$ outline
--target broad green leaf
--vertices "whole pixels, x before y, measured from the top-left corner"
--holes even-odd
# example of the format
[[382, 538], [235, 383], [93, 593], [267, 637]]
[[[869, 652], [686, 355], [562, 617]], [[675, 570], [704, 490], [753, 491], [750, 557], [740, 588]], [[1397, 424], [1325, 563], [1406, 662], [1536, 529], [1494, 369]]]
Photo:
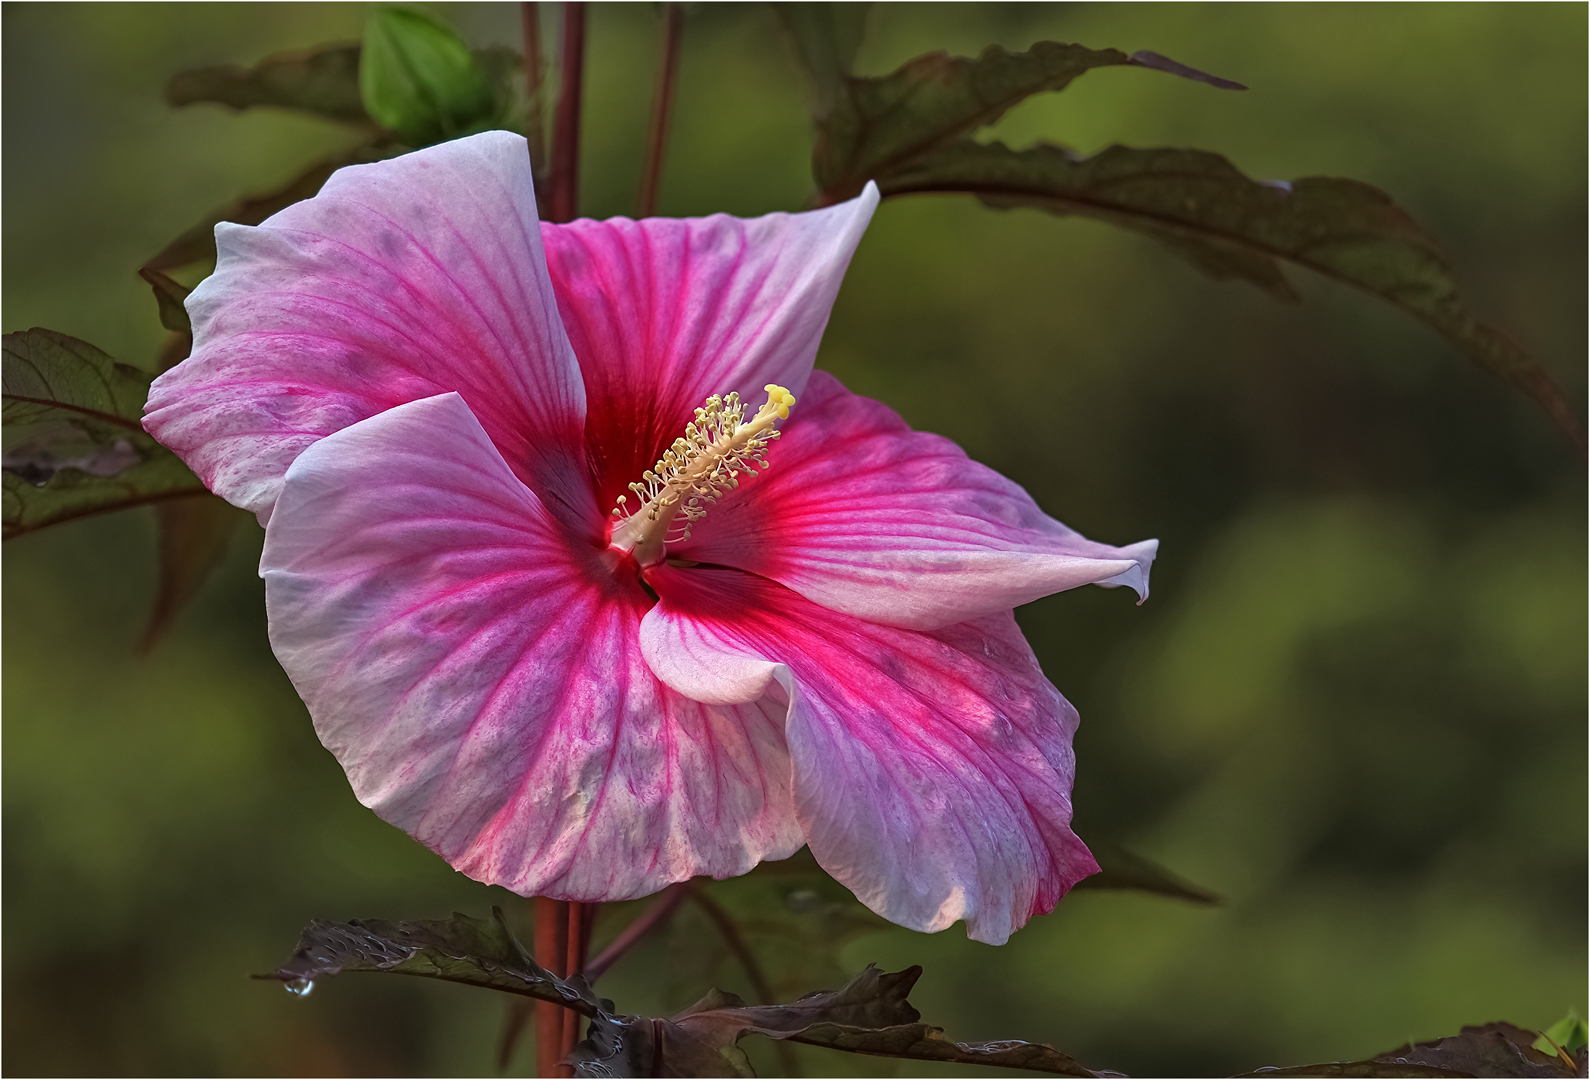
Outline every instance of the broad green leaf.
[[205, 491], [200, 482], [179, 459], [142, 430], [140, 419], [151, 375], [118, 362], [87, 343], [55, 332], [37, 328], [3, 337], [3, 536], [11, 537], [66, 520]]
[[1245, 90], [1249, 88], [1240, 83], [1214, 76], [1182, 64], [1158, 53], [1147, 50], [1138, 50], [1131, 55], [1130, 59], [1133, 64], [1161, 71], [1194, 81], [1202, 82], [1220, 89], [1237, 90]]
[[1454, 268], [1434, 238], [1380, 190], [1354, 180], [1314, 177], [1288, 182], [1253, 181], [1218, 154], [1194, 150], [1113, 147], [1086, 159], [1049, 144], [1018, 151], [999, 144], [959, 139], [898, 163], [876, 177], [885, 195], [931, 192], [970, 192], [992, 207], [1033, 207], [1057, 214], [1097, 218], [1153, 236], [1217, 279], [1241, 278], [1285, 299], [1295, 295], [1279, 264], [1288, 262], [1364, 290], [1426, 323], [1481, 365], [1531, 395], [1576, 443], [1583, 446], [1576, 415], [1552, 377], [1509, 336], [1477, 321], [1463, 302]]
[[[1032, 93], [1059, 90], [1092, 67], [1131, 65], [1152, 68], [1224, 88], [1242, 88], [1150, 52], [1125, 53], [1042, 41], [1023, 54], [990, 47], [976, 60], [937, 53], [915, 58], [885, 77], [839, 76], [831, 99], [819, 102], [813, 168], [822, 205], [852, 197], [873, 179], [884, 195], [969, 192], [995, 207], [1027, 206], [1103, 220], [1151, 235], [1214, 278], [1247, 280], [1279, 298], [1296, 299], [1280, 263], [1289, 261], [1372, 293], [1430, 325], [1479, 364], [1530, 394], [1584, 454], [1583, 432], [1576, 414], [1553, 379], [1515, 340], [1476, 319], [1462, 302], [1453, 268], [1435, 240], [1382, 192], [1349, 179], [1309, 178], [1289, 183], [1252, 181], [1217, 154], [1190, 150], [1138, 150], [1117, 146], [1087, 159], [1045, 144], [1019, 151], [968, 137]], [[815, 79], [826, 55], [816, 45], [796, 49]], [[821, 41], [808, 27], [806, 39]]]
[[202, 488], [190, 477], [184, 477], [173, 462], [141, 460], [138, 439], [131, 437], [105, 442], [97, 441], [74, 426], [35, 429], [26, 436], [7, 436], [0, 476], [0, 521], [7, 540], [34, 530], [87, 515], [127, 508]]
[[417, 10], [382, 5], [375, 8], [367, 22], [359, 70], [359, 82], [365, 109], [376, 121], [414, 147], [483, 130], [492, 125], [497, 108], [488, 76], [461, 37], [448, 25]]
[[670, 1076], [751, 1076], [737, 1044], [747, 1033], [856, 1053], [918, 1060], [1024, 1069], [1055, 1075], [1090, 1078], [1097, 1075], [1052, 1046], [1025, 1042], [959, 1043], [947, 1039], [940, 1028], [921, 1023], [919, 1013], [905, 998], [923, 971], [919, 966], [890, 974], [870, 966], [839, 990], [810, 994], [788, 1004], [749, 1006], [733, 995], [715, 991], [669, 1020], [599, 1015], [592, 1021], [589, 1038], [578, 1046], [572, 1056], [577, 1075], [636, 1076], [665, 1075], [659, 1068], [665, 1062]]
[[1549, 1054], [1555, 1054], [1555, 1047], [1559, 1047], [1571, 1054], [1576, 1053], [1590, 1041], [1590, 1033], [1584, 1020], [1573, 1009], [1569, 1013], [1544, 1031], [1541, 1038], [1533, 1042], [1534, 1049]]
[[755, 1075], [743, 1052], [732, 1042], [723, 1047], [702, 1041], [678, 1026], [661, 1019], [600, 1014], [591, 1019], [584, 1039], [576, 1045], [568, 1059], [575, 1077], [751, 1077]]
[[297, 110], [343, 122], [370, 123], [360, 93], [359, 70], [360, 47], [356, 44], [331, 44], [312, 49], [273, 54], [246, 68], [236, 65], [211, 66], [182, 72], [171, 78], [166, 91], [167, 101], [174, 107], [209, 101], [241, 110], [259, 106], [271, 106]]
[[139, 643], [140, 652], [149, 651], [170, 626], [180, 612], [193, 598], [218, 564], [237, 525], [249, 515], [214, 495], [201, 494], [162, 502], [156, 505], [159, 574], [154, 606]]
[[87, 342], [53, 331], [37, 328], [24, 332], [3, 335], [3, 420], [6, 427], [23, 427], [58, 419], [64, 410], [118, 430], [141, 431], [140, 418], [152, 376], [147, 373], [120, 363]]
[[[877, 78], [841, 77], [842, 88], [832, 94], [830, 107], [818, 111], [814, 171], [823, 203], [833, 203], [857, 195], [869, 179], [881, 180], [925, 152], [996, 121], [1006, 110], [1035, 93], [1061, 90], [1090, 69], [1109, 66], [1146, 66], [1233, 89], [1240, 85], [1211, 77], [1149, 52], [1131, 56], [1115, 49], [1095, 50], [1073, 44], [1038, 42], [1025, 52], [1015, 53], [991, 45], [976, 59], [933, 53], [913, 59], [889, 75]], [[827, 55], [814, 47], [818, 60]]]
[[1263, 1070], [1243, 1075], [1249, 1077], [1502, 1077], [1567, 1078], [1582, 1074], [1579, 1063], [1568, 1062], [1549, 1050], [1543, 1053], [1530, 1046], [1537, 1034], [1504, 1021], [1462, 1028], [1458, 1035], [1406, 1045], [1367, 1060]]
[[[947, 1039], [941, 1029], [924, 1023], [907, 998], [922, 972], [920, 966], [889, 974], [870, 965], [840, 989], [809, 994], [784, 1004], [749, 1005], [734, 995], [715, 990], [669, 1019], [618, 1015], [612, 1002], [596, 998], [582, 977], [558, 978], [537, 965], [508, 929], [498, 908], [489, 921], [456, 914], [451, 920], [393, 923], [377, 920], [334, 923], [315, 921], [306, 929], [292, 958], [275, 972], [257, 978], [280, 980], [294, 993], [309, 994], [315, 980], [348, 971], [385, 972], [458, 982], [560, 1004], [590, 1019], [586, 1037], [568, 1059], [576, 1076], [750, 1076], [749, 1063], [737, 1044], [748, 1034], [876, 1056], [1020, 1069], [1071, 1077], [1119, 1076], [1090, 1070], [1053, 1046], [1016, 1041], [958, 1043]], [[1458, 1036], [1405, 1046], [1369, 1060], [1263, 1070], [1247, 1076], [1426, 1077], [1570, 1077], [1576, 1065], [1531, 1049], [1533, 1033], [1504, 1022], [1464, 1028]]]
[[539, 967], [507, 927], [500, 909], [493, 908], [492, 919], [476, 919], [456, 912], [450, 920], [427, 920], [395, 923], [382, 920], [353, 920], [344, 924], [315, 920], [304, 930], [293, 956], [273, 973], [255, 978], [279, 980], [299, 994], [308, 994], [315, 980], [348, 971], [393, 973], [451, 981], [550, 1001], [591, 1016], [604, 1008], [581, 978], [562, 979]]
[[138, 272], [153, 289], [158, 306], [160, 321], [165, 328], [173, 332], [192, 334], [191, 322], [184, 305], [185, 299], [192, 290], [169, 277], [157, 269], [146, 266]]
[[787, 1036], [794, 1041], [844, 1051], [917, 1060], [1024, 1070], [1060, 1076], [1083, 1077], [1110, 1076], [1119, 1074], [1089, 1071], [1069, 1055], [1048, 1044], [1014, 1040], [978, 1043], [964, 1043], [950, 1040], [939, 1027], [923, 1024], [914, 1024], [871, 1030], [860, 1030], [840, 1024], [817, 1024], [797, 1035]]
[[[1237, 1075], [1243, 1078], [1314, 1078], [1458, 1078], [1475, 1076], [1476, 1074], [1452, 1070], [1442, 1067], [1368, 1059], [1363, 1061], [1321, 1063], [1294, 1067], [1266, 1068], [1258, 1072]], [[1509, 1075], [1488, 1073], [1487, 1076]]]
[[854, 59], [864, 37], [871, 4], [860, 2], [779, 2], [771, 5], [791, 39], [800, 65], [811, 78], [815, 95], [817, 115], [826, 115], [832, 107], [837, 94], [841, 92], [843, 77], [851, 74]]
[[669, 1020], [617, 1015], [613, 1003], [596, 997], [582, 977], [559, 978], [537, 965], [508, 929], [499, 908], [488, 921], [455, 914], [451, 920], [393, 923], [380, 920], [354, 920], [347, 923], [311, 922], [292, 957], [275, 972], [256, 977], [281, 981], [296, 994], [309, 994], [316, 980], [349, 971], [394, 973], [462, 983], [561, 1004], [591, 1019], [587, 1037], [570, 1056], [577, 1076], [746, 1076], [750, 1067], [736, 1044], [746, 1033], [860, 1053], [913, 1059], [1022, 1068], [1058, 1075], [1085, 1077], [1098, 1076], [1051, 1046], [1016, 1042], [961, 1044], [945, 1039], [941, 1029], [924, 1024], [906, 997], [921, 974], [919, 966], [891, 974], [870, 966], [837, 991], [813, 992], [787, 1004], [747, 1005], [734, 995], [715, 990]]
[[287, 206], [315, 195], [334, 171], [344, 166], [379, 160], [392, 155], [393, 148], [382, 145], [364, 145], [317, 161], [281, 188], [265, 194], [243, 197], [212, 213], [177, 237], [145, 264], [146, 269], [167, 271], [214, 259], [216, 254], [214, 226], [222, 221], [248, 225], [258, 224]]
[[185, 307], [185, 299], [192, 290], [155, 269], [145, 266], [138, 273], [153, 289], [162, 325], [172, 332], [157, 358], [156, 370], [163, 372], [185, 359], [191, 352], [193, 340], [190, 320]]
[[1193, 884], [1160, 864], [1117, 846], [1090, 841], [1089, 846], [1101, 868], [1099, 872], [1080, 881], [1075, 888], [1143, 891], [1206, 905], [1217, 905], [1224, 902], [1218, 894]]

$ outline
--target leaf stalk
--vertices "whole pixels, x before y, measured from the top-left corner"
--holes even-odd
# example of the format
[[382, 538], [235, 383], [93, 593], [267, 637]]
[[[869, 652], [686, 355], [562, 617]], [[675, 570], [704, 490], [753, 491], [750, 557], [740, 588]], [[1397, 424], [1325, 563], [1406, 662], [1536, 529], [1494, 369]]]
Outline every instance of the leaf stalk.
[[597, 956], [585, 965], [583, 973], [592, 984], [634, 946], [665, 923], [688, 896], [691, 889], [691, 882], [678, 882], [664, 890], [650, 906], [625, 927], [613, 941]]
[[526, 133], [533, 174], [540, 174], [545, 167], [545, 140], [543, 120], [543, 99], [544, 77], [541, 46], [539, 4], [531, 0], [522, 0], [521, 7], [527, 106]]
[[683, 9], [681, 3], [671, 2], [664, 5], [664, 34], [650, 121], [646, 156], [637, 205], [637, 218], [645, 218], [655, 215], [678, 66], [683, 26]]
[[547, 220], [556, 223], [571, 222], [577, 215], [578, 187], [578, 166], [586, 16], [584, 3], [574, 0], [564, 4], [564, 19], [561, 58], [560, 89], [554, 119], [551, 170], [548, 187]]

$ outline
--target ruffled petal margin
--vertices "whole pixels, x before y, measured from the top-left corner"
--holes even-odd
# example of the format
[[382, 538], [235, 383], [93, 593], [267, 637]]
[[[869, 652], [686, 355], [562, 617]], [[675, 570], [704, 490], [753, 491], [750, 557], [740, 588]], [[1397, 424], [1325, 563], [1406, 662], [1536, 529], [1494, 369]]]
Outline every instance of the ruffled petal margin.
[[583, 456], [584, 388], [547, 276], [525, 139], [496, 130], [382, 161], [338, 170], [315, 197], [290, 206], [257, 227], [217, 225], [218, 267], [187, 299], [194, 327], [194, 353], [153, 382], [144, 427], [185, 461], [214, 492], [267, 520], [288, 465], [315, 440], [399, 404], [450, 391], [460, 392], [518, 476], [567, 524], [588, 529], [599, 527], [604, 512], [591, 503]]
[[909, 928], [933, 932], [964, 918], [971, 938], [999, 945], [1033, 915], [1049, 911], [1072, 885], [1099, 867], [1069, 826], [1076, 713], [1044, 677], [1008, 611], [926, 633], [879, 626], [819, 607], [777, 584], [736, 571], [663, 565], [646, 572], [661, 601], [643, 619], [639, 642], [651, 667], [671, 687], [697, 700], [726, 702], [777, 701], [785, 704], [797, 813], [813, 854], [825, 869], [880, 915]]
[[448, 393], [395, 408], [317, 441], [294, 460], [267, 528], [262, 564], [273, 649], [308, 707], [321, 740], [341, 762], [360, 801], [431, 848], [468, 876], [525, 894], [588, 901], [634, 898], [695, 875], [732, 876], [797, 850], [803, 840], [793, 814], [782, 709], [767, 701], [715, 706], [691, 701], [657, 681], [642, 660], [636, 635], [648, 600], [633, 577], [615, 575], [606, 553], [569, 539], [531, 491], [516, 478], [460, 396]]
[[1094, 542], [1043, 513], [1019, 485], [973, 460], [949, 439], [912, 430], [882, 403], [853, 394], [826, 372], [815, 372], [769, 455], [770, 465], [712, 508], [687, 542], [669, 546], [670, 553], [684, 559], [730, 566], [776, 580], [820, 605], [870, 621], [929, 630], [1009, 609], [1050, 594], [1087, 584], [1126, 585], [1145, 598], [1157, 540], [1119, 547]]
[[860, 197], [834, 207], [803, 213], [775, 213], [748, 220], [721, 214], [697, 219], [587, 220], [542, 226], [547, 259], [564, 324], [582, 369], [589, 406], [587, 430], [598, 501], [605, 513], [678, 436], [708, 395], [739, 392], [754, 408], [764, 400], [763, 387], [771, 382], [802, 392], [846, 268], [879, 200], [871, 183]]

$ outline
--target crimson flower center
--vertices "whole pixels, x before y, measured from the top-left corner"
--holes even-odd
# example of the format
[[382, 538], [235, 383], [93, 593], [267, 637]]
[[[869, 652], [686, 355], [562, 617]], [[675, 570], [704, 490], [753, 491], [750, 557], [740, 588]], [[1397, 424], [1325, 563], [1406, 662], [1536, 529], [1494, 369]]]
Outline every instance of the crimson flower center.
[[769, 466], [765, 454], [771, 441], [780, 437], [775, 422], [787, 418], [796, 398], [785, 388], [771, 383], [764, 388], [769, 398], [748, 421], [738, 394], [711, 395], [656, 465], [628, 487], [639, 503], [638, 509], [629, 509], [630, 496], [621, 495], [612, 513], [615, 522], [610, 541], [610, 548], [631, 553], [642, 568], [662, 561], [667, 543], [679, 543], [689, 538], [693, 524], [706, 515], [708, 507], [739, 486], [740, 474]]

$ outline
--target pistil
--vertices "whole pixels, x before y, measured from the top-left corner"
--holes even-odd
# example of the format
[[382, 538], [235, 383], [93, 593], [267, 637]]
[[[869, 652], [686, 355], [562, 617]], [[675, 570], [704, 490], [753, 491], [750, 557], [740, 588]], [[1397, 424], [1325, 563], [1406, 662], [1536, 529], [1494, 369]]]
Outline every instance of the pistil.
[[686, 426], [684, 436], [676, 440], [641, 481], [628, 485], [640, 508], [630, 511], [630, 496], [620, 496], [612, 514], [615, 522], [610, 541], [611, 548], [630, 552], [643, 568], [662, 561], [667, 543], [679, 543], [689, 538], [692, 527], [724, 494], [738, 487], [741, 474], [769, 466], [765, 455], [769, 443], [780, 436], [775, 424], [788, 416], [795, 399], [784, 386], [766, 385], [768, 399], [749, 420], [744, 420], [744, 407], [737, 393], [711, 396]]

